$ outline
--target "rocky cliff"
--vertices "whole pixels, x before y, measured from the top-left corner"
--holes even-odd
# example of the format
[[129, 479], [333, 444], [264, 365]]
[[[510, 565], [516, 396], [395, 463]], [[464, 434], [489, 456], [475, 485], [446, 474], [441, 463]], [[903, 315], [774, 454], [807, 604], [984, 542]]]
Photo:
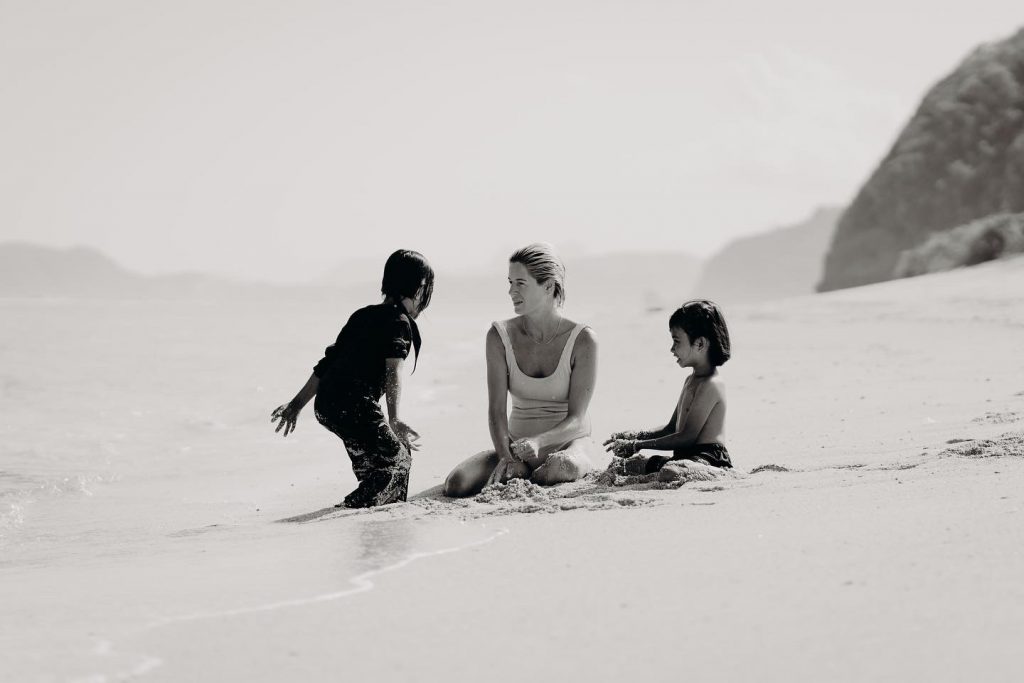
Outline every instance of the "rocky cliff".
[[977, 48], [955, 71], [932, 88], [887, 155], [856, 196], [840, 220], [826, 258], [823, 276], [818, 288], [823, 291], [892, 279], [901, 253], [924, 243], [929, 237], [992, 214], [1024, 212], [1024, 29], [1010, 38]]

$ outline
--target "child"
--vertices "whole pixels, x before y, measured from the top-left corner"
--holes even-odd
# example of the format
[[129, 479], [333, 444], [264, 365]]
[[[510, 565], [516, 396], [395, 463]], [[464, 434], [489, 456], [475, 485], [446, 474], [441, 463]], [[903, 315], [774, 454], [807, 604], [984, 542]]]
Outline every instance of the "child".
[[[434, 273], [426, 259], [416, 251], [398, 250], [385, 263], [381, 289], [384, 299], [382, 303], [361, 308], [351, 315], [334, 344], [328, 347], [306, 384], [291, 401], [273, 411], [271, 421], [279, 421], [275, 432], [284, 429], [284, 437], [295, 429], [298, 414], [315, 394], [314, 410], [318, 421], [344, 441], [358, 485], [338, 506], [356, 508], [376, 506], [406, 500], [412, 450], [417, 450], [418, 433], [399, 418], [402, 364], [412, 346], [418, 359], [421, 341], [415, 319], [429, 305], [433, 289]], [[379, 401], [385, 394], [389, 419], [385, 420]]]
[[[730, 341], [727, 327], [719, 308], [709, 300], [694, 300], [686, 303], [671, 315], [669, 325], [673, 343], [670, 350], [679, 366], [692, 368], [692, 372], [685, 381], [679, 401], [668, 423], [663, 428], [647, 431], [613, 433], [604, 443], [606, 450], [621, 458], [628, 458], [623, 464], [626, 474], [648, 474], [658, 471], [669, 461], [685, 460], [723, 468], [732, 468], [732, 463], [723, 442], [726, 405], [724, 387], [716, 369], [730, 358]], [[672, 457], [633, 455], [644, 449], [673, 451]]]

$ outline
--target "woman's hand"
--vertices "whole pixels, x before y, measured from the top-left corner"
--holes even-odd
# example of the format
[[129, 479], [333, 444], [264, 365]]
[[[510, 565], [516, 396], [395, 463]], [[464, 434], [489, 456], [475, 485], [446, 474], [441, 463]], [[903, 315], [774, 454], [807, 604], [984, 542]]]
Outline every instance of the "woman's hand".
[[499, 483], [504, 483], [511, 479], [518, 478], [528, 478], [530, 471], [528, 467], [522, 462], [518, 462], [509, 458], [500, 457], [497, 465], [485, 484], [488, 485]]
[[272, 412], [271, 422], [279, 421], [274, 433], [280, 432], [284, 428], [283, 436], [288, 436], [288, 434], [294, 431], [296, 427], [297, 418], [303, 406], [295, 403], [295, 400], [280, 406]]
[[536, 460], [539, 456], [540, 445], [535, 439], [527, 438], [523, 438], [512, 442], [510, 445], [510, 452], [513, 459], [523, 462]]
[[610, 438], [604, 442], [605, 450], [618, 457], [627, 458], [634, 454], [639, 450], [638, 443], [635, 439], [630, 439], [614, 438], [614, 434], [612, 439]]
[[410, 451], [414, 451], [419, 450], [420, 446], [417, 442], [421, 436], [414, 429], [399, 419], [393, 419], [390, 424], [392, 429], [401, 443]]

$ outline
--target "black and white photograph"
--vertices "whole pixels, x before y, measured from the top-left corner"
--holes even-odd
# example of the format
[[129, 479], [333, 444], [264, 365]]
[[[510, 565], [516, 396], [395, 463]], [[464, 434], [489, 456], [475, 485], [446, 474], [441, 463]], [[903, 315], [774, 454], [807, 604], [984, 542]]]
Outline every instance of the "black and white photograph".
[[1024, 4], [1001, 0], [968, 3], [650, 0], [0, 0], [0, 683], [555, 682], [1020, 682], [1024, 623]]

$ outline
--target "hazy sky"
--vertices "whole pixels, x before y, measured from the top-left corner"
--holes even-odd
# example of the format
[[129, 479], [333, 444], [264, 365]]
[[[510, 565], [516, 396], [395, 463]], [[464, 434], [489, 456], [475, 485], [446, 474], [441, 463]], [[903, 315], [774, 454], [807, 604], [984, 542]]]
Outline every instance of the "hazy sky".
[[1007, 37], [1024, 24], [1020, 1], [935, 4], [932, 0], [832, 3], [816, 0], [719, 2], [459, 0], [452, 1], [70, 0], [0, 0], [0, 239], [97, 246], [127, 267], [149, 273], [193, 269], [274, 281], [303, 280], [349, 259], [379, 259], [398, 246], [420, 249], [441, 268], [470, 267], [529, 240], [546, 239], [568, 251], [670, 249], [707, 255], [735, 236], [801, 220], [817, 205], [847, 203], [889, 147], [926, 90], [979, 43]]

